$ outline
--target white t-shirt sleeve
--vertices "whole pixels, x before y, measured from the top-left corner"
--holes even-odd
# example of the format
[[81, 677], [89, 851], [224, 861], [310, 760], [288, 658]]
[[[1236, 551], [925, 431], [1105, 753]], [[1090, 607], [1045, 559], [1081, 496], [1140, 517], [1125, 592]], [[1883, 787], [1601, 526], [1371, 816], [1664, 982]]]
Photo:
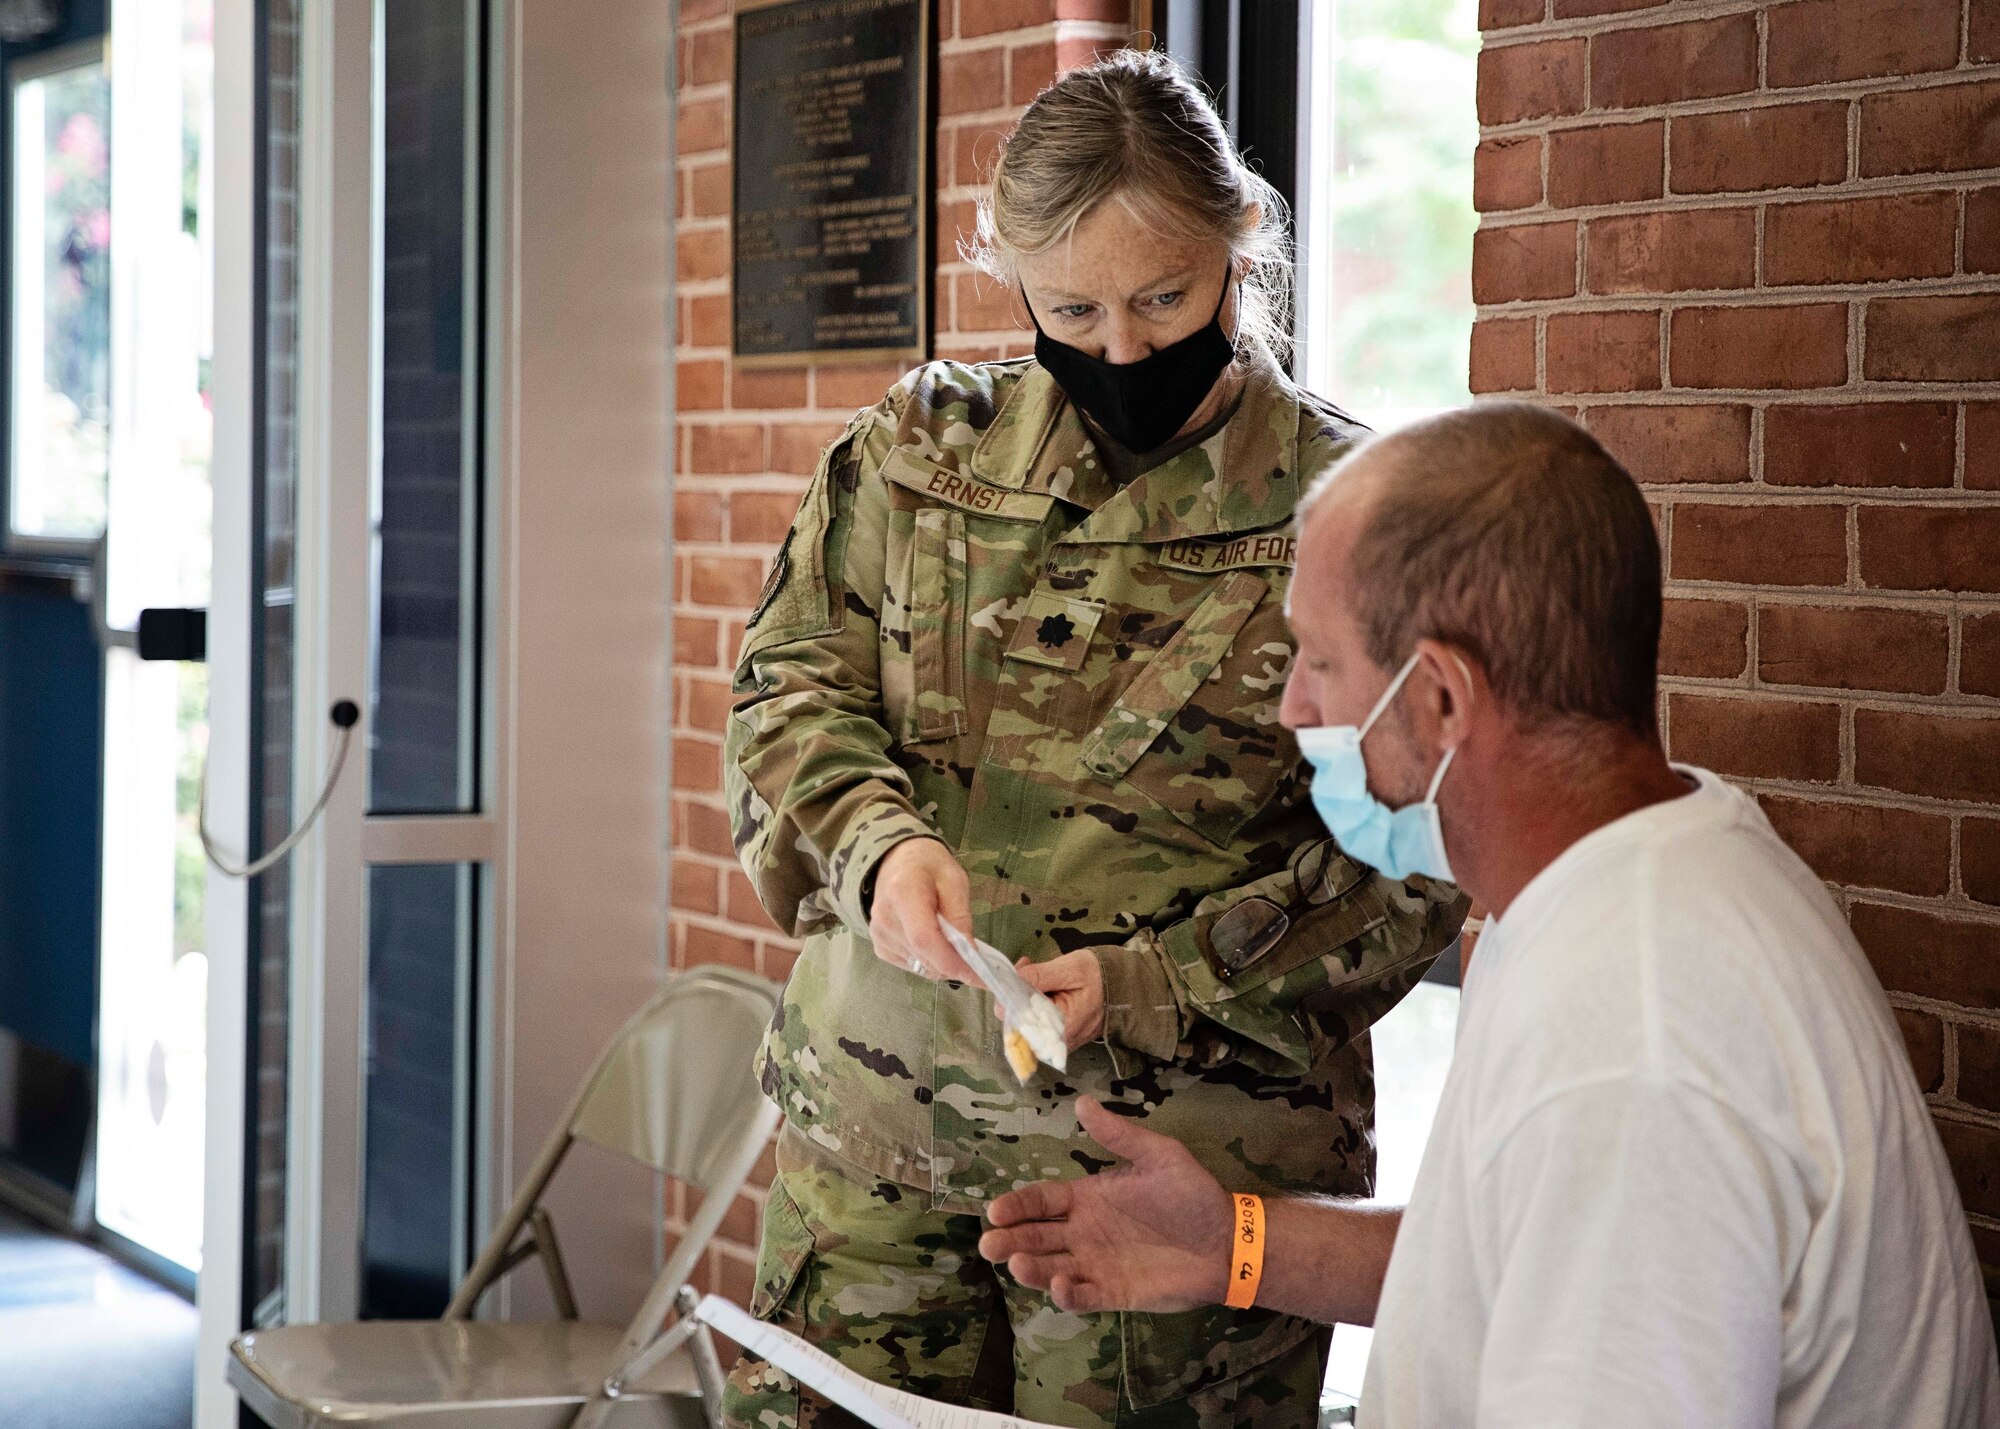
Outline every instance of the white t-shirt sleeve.
[[1796, 1175], [1788, 1159], [1720, 1101], [1670, 1079], [1619, 1075], [1565, 1089], [1532, 1110], [1503, 1140], [1473, 1181], [1479, 1281], [1488, 1288], [1489, 1321], [1477, 1388], [1477, 1429], [1519, 1426], [1734, 1429], [1772, 1424], [1781, 1364], [1782, 1308], [1802, 1212]]

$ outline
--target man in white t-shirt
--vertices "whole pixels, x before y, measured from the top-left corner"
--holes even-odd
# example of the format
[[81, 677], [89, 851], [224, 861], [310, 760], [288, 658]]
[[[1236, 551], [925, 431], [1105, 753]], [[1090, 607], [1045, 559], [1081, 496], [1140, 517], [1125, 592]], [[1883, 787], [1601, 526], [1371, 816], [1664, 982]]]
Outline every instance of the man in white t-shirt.
[[1488, 404], [1450, 413], [1373, 442], [1336, 470], [1307, 506], [1290, 600], [1299, 653], [1282, 710], [1316, 769], [1313, 799], [1347, 850], [1392, 874], [1451, 877], [1493, 913], [1468, 968], [1456, 1053], [1409, 1206], [1231, 1197], [1176, 1143], [1086, 1101], [1082, 1125], [1125, 1164], [1079, 1181], [1029, 1186], [995, 1201], [982, 1251], [1071, 1311], [1174, 1310], [1225, 1301], [1377, 1327], [1359, 1415], [1375, 1426], [2000, 1426], [1994, 1333], [1958, 1194], [1880, 985], [1827, 892], [1746, 796], [1705, 771], [1668, 764], [1657, 732], [1655, 670], [1661, 611], [1659, 546], [1646, 505], [1628, 475], [1574, 422], [1525, 404]]

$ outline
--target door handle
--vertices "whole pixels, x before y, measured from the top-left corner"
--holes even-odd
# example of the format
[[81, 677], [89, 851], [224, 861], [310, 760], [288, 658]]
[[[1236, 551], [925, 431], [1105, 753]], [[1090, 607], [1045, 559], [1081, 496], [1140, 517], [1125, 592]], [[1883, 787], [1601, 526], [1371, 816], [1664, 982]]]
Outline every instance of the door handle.
[[137, 653], [141, 660], [203, 662], [206, 654], [206, 610], [202, 608], [144, 608], [139, 613], [136, 634]]

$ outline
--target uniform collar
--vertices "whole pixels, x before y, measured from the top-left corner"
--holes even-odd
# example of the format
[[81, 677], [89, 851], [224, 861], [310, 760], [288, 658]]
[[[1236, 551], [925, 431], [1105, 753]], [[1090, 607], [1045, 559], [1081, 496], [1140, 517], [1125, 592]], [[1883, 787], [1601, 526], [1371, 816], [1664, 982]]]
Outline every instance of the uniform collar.
[[1297, 503], [1298, 394], [1283, 373], [1266, 358], [1252, 363], [1237, 411], [1218, 433], [1093, 502], [1105, 470], [1080, 416], [1048, 373], [1037, 364], [1029, 365], [970, 455], [972, 474], [996, 486], [1055, 494], [1094, 507], [1092, 515], [1070, 535], [1073, 540], [1148, 543], [1261, 529], [1289, 519]]

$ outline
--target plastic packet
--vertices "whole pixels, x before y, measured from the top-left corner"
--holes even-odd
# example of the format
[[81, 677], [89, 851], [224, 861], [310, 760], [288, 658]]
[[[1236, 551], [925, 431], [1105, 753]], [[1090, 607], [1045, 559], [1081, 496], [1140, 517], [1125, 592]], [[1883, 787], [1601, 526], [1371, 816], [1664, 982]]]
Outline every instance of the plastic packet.
[[1033, 1076], [1037, 1060], [1059, 1071], [1066, 1069], [1067, 1050], [1062, 1015], [1053, 1002], [1026, 982], [1003, 953], [983, 941], [967, 937], [939, 915], [938, 924], [943, 935], [982, 984], [991, 992], [1002, 1015], [1004, 1045], [1010, 1066], [1023, 1085]]

